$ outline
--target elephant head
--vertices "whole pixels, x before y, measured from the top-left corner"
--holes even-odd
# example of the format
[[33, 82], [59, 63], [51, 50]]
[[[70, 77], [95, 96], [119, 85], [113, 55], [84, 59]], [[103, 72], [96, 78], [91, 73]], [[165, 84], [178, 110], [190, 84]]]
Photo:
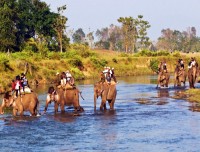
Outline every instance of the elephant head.
[[4, 114], [4, 108], [9, 107], [11, 107], [14, 103], [14, 97], [13, 97], [8, 93], [10, 92], [6, 92], [3, 98], [2, 103], [0, 107], [0, 114]]
[[48, 107], [48, 104], [52, 102], [55, 102], [55, 112], [59, 111], [58, 110], [58, 104], [57, 103], [60, 99], [60, 97], [56, 90], [55, 91], [54, 87], [50, 86], [52, 87], [49, 87], [48, 94], [47, 95], [45, 107], [44, 112], [46, 112]]
[[164, 86], [168, 87], [169, 80], [170, 76], [169, 73], [167, 73], [161, 72], [160, 74], [159, 72], [157, 83], [157, 88], [159, 84], [161, 86], [164, 87]]
[[96, 108], [96, 101], [100, 95], [101, 97], [102, 95], [103, 87], [103, 83], [99, 82], [98, 82], [94, 84], [94, 108]]
[[175, 77], [174, 82], [174, 87], [177, 86], [181, 86], [181, 84], [182, 82], [185, 87], [185, 84], [187, 75], [184, 69], [183, 70], [175, 71], [174, 79]]

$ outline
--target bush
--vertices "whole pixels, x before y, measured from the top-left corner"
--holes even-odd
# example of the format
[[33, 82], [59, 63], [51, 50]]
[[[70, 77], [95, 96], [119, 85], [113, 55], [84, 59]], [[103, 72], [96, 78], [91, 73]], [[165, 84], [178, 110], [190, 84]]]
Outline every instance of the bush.
[[157, 59], [153, 59], [151, 60], [150, 61], [150, 67], [152, 70], [152, 71], [157, 73], [158, 71], [159, 61]]
[[80, 80], [85, 78], [83, 73], [77, 68], [71, 68], [70, 71], [72, 72], [73, 76], [76, 80]]
[[173, 57], [175, 57], [180, 58], [181, 56], [180, 52], [178, 51], [176, 51], [172, 53]]
[[102, 59], [100, 60], [95, 57], [91, 57], [91, 60], [93, 64], [96, 68], [101, 68], [107, 65], [108, 63], [108, 61], [104, 59]]
[[139, 52], [135, 55], [138, 56], [145, 56], [149, 57], [154, 56], [167, 56], [171, 54], [167, 51], [163, 51], [163, 50], [155, 52], [148, 50], [143, 50]]
[[127, 57], [130, 56], [126, 53], [122, 53], [118, 56], [123, 57]]
[[74, 57], [74, 58], [69, 60], [68, 63], [72, 65], [74, 67], [79, 67], [79, 68], [83, 67], [83, 64], [80, 58], [76, 57]]
[[49, 52], [51, 53], [47, 53], [49, 54], [47, 55], [49, 59], [53, 59], [60, 60], [61, 57], [59, 56], [63, 56], [59, 54], [61, 53], [55, 52]]

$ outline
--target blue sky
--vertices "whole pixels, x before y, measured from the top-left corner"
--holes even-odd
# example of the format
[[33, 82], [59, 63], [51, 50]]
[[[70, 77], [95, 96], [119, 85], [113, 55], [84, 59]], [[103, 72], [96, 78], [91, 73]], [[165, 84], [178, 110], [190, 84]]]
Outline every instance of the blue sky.
[[185, 30], [189, 27], [195, 26], [197, 33], [199, 37], [200, 29], [200, 0], [42, 0], [49, 4], [52, 11], [57, 11], [57, 7], [67, 4], [67, 10], [63, 13], [68, 19], [67, 27], [68, 25], [70, 30], [71, 29], [77, 30], [78, 28], [82, 28], [86, 34], [89, 30], [91, 31], [95, 31], [104, 27], [108, 27], [110, 24], [121, 25], [116, 21], [120, 17], [127, 17], [131, 16], [135, 18], [139, 15], [143, 15], [144, 19], [150, 23], [151, 27], [148, 31], [148, 35], [152, 40], [156, 40], [161, 34], [161, 30], [168, 28], [181, 31]]

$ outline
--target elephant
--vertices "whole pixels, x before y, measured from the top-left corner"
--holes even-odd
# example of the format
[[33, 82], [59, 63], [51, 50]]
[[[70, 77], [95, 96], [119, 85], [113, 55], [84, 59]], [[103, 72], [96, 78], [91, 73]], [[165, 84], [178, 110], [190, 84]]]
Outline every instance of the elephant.
[[185, 88], [185, 86], [187, 74], [185, 70], [183, 68], [182, 70], [176, 71], [175, 70], [174, 81], [174, 87], [177, 86], [181, 86], [181, 84], [182, 82]]
[[[79, 99], [79, 95], [80, 91], [77, 88], [69, 89], [60, 88], [54, 89], [54, 87], [50, 87], [49, 90], [46, 101], [44, 112], [46, 112], [48, 107], [48, 104], [52, 102], [54, 102], [54, 112], [56, 113], [58, 112], [58, 108], [60, 105], [61, 113], [65, 112], [65, 111], [64, 107], [73, 105], [74, 107], [75, 112], [80, 111], [84, 111], [84, 109], [80, 106]], [[52, 89], [54, 91], [49, 91]]]
[[198, 73], [198, 70], [196, 66], [192, 66], [192, 67], [188, 69], [188, 73], [189, 87], [191, 88], [195, 88], [195, 85], [194, 87]]
[[18, 96], [17, 98], [10, 95], [8, 91], [4, 96], [1, 107], [0, 108], [0, 114], [3, 114], [4, 112], [4, 108], [7, 107], [12, 107], [13, 109], [13, 116], [17, 116], [19, 112], [20, 117], [21, 116], [23, 116], [25, 110], [30, 112], [32, 116], [37, 116], [35, 115], [39, 114], [38, 109], [39, 105], [39, 101], [37, 95], [33, 92], [32, 92], [28, 94]]
[[96, 111], [96, 102], [99, 96], [101, 97], [101, 101], [100, 110], [106, 110], [106, 101], [108, 101], [110, 108], [110, 110], [113, 110], [114, 109], [114, 105], [116, 98], [117, 92], [116, 87], [116, 83], [114, 82], [109, 83], [105, 82], [104, 83], [100, 82], [96, 82], [98, 83], [95, 83], [94, 88], [94, 108]]
[[157, 89], [160, 84], [160, 87], [168, 87], [169, 80], [170, 76], [168, 72], [161, 72], [158, 74], [157, 85]]

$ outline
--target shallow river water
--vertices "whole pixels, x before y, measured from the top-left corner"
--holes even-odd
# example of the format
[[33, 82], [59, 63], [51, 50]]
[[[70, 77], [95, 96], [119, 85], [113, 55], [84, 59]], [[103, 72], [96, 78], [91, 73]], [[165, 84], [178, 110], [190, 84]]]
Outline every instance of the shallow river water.
[[[137, 77], [119, 78], [117, 88], [117, 96], [115, 104], [115, 111], [108, 110], [103, 112], [99, 111], [100, 99], [98, 99], [96, 112], [93, 108], [93, 81], [90, 80], [79, 82], [78, 86], [85, 100], [80, 98], [80, 102], [85, 111], [78, 116], [73, 116], [73, 108], [66, 108], [66, 114], [54, 114], [53, 109], [53, 104], [49, 105], [47, 113], [39, 117], [30, 117], [28, 112], [23, 118], [13, 118], [11, 111], [0, 117], [0, 152], [7, 152], [20, 151], [29, 152], [44, 152], [48, 151], [57, 152], [73, 152], [78, 151], [83, 152], [88, 152], [92, 151], [103, 152], [111, 151], [118, 152], [146, 152], [150, 151], [155, 152], [195, 152], [200, 151], [200, 113], [189, 110], [191, 103], [181, 99], [176, 99], [172, 98], [180, 89], [174, 89], [172, 84], [166, 89], [156, 89], [156, 76], [135, 76]], [[48, 86], [38, 87], [36, 90], [39, 96], [40, 106], [40, 111], [43, 111], [45, 102], [46, 94]]]

